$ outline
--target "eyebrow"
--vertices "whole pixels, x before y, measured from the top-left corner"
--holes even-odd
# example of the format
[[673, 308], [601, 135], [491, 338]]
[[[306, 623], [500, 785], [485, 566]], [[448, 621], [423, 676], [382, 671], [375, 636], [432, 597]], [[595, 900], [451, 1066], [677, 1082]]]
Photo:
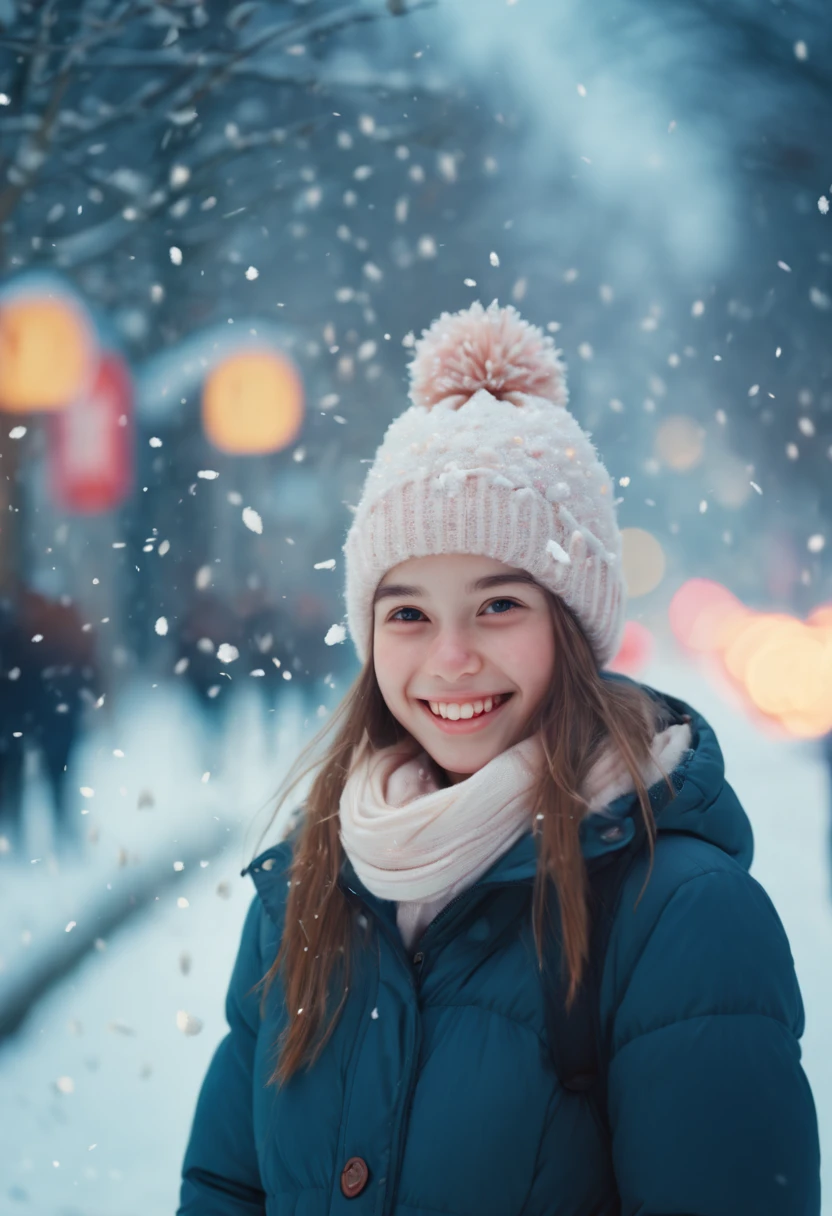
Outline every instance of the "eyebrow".
[[[529, 574], [521, 570], [516, 573], [500, 573], [482, 577], [467, 585], [465, 590], [469, 594], [496, 586], [514, 583], [528, 584], [539, 587], [538, 581]], [[383, 599], [390, 598], [415, 597], [424, 596], [428, 594], [424, 588], [418, 586], [402, 584], [388, 584], [377, 589], [373, 602], [373, 606]]]

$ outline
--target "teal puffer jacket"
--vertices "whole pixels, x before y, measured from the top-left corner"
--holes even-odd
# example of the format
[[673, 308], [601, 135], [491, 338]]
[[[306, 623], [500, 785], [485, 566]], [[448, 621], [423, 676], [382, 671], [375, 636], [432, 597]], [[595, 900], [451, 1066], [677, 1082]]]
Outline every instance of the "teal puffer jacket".
[[[724, 776], [723, 756], [712, 728], [693, 708], [665, 694], [654, 694], [691, 719], [693, 745], [673, 774], [678, 797], [669, 801], [663, 783], [653, 788], [659, 830], [653, 878], [633, 911], [649, 862], [641, 855], [629, 874], [609, 941], [601, 989], [601, 1020], [611, 1033], [608, 1091], [611, 1144], [584, 1095], [560, 1088], [550, 1057], [545, 1003], [530, 926], [535, 847], [531, 834], [518, 841], [474, 886], [435, 919], [408, 954], [396, 929], [394, 904], [372, 897], [345, 862], [341, 882], [354, 893], [355, 913], [374, 924], [371, 945], [357, 953], [346, 1008], [319, 1061], [279, 1090], [265, 1085], [286, 1013], [279, 985], [272, 987], [262, 1022], [253, 986], [273, 963], [282, 929], [291, 846], [270, 847], [246, 868], [258, 889], [247, 915], [225, 1006], [230, 1031], [217, 1049], [200, 1092], [183, 1165], [179, 1216], [592, 1216], [819, 1216], [819, 1135], [812, 1095], [799, 1059], [804, 1013], [787, 937], [767, 894], [749, 874], [753, 840], [748, 819]], [[634, 795], [625, 795], [580, 825], [587, 866], [632, 841], [639, 808]]]

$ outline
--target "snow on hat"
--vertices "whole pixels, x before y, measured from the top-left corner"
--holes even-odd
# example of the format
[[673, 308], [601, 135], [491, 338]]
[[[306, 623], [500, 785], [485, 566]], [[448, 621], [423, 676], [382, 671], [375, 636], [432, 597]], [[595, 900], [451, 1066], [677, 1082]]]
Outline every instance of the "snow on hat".
[[370, 469], [345, 542], [347, 626], [362, 665], [367, 659], [372, 635], [374, 593], [385, 572], [411, 557], [457, 553], [485, 555], [528, 572], [572, 609], [583, 627], [600, 667], [616, 654], [623, 633], [626, 593], [621, 566], [621, 539], [615, 512], [613, 484], [589, 437], [567, 409], [566, 372], [551, 338], [524, 320], [513, 306], [500, 308], [496, 300], [486, 310], [479, 302], [455, 314], [443, 313], [415, 344], [415, 356], [410, 366], [410, 406], [389, 424]]

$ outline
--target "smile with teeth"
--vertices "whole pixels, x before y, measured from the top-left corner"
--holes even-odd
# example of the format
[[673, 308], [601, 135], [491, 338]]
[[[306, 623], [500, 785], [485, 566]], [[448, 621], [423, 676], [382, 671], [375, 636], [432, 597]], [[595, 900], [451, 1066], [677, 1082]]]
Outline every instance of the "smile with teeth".
[[487, 697], [483, 700], [477, 700], [467, 703], [448, 703], [433, 701], [427, 702], [433, 714], [452, 721], [463, 719], [469, 719], [490, 712], [508, 698], [512, 694], [499, 694], [495, 697]]

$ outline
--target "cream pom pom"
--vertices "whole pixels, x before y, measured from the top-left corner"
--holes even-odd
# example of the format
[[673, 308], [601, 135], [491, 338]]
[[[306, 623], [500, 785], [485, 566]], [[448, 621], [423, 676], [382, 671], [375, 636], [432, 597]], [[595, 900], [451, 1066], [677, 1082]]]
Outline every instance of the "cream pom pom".
[[552, 338], [524, 320], [513, 306], [500, 307], [495, 299], [486, 311], [478, 300], [468, 309], [454, 314], [442, 313], [417, 342], [415, 356], [410, 366], [410, 400], [429, 409], [443, 400], [457, 409], [479, 390], [485, 389], [495, 398], [522, 405], [520, 394], [544, 398], [559, 406], [566, 406], [568, 399], [564, 366], [560, 361]]

